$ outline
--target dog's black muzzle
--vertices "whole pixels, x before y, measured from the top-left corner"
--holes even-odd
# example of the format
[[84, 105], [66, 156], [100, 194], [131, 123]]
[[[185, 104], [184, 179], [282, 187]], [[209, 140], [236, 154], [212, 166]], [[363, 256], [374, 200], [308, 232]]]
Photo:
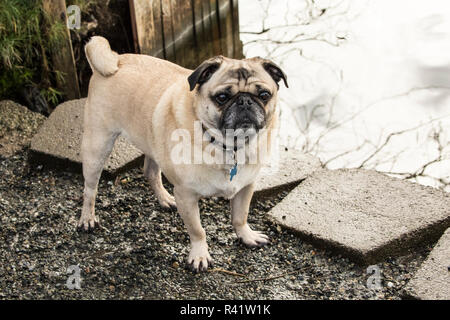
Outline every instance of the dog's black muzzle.
[[246, 131], [253, 128], [256, 132], [265, 127], [266, 117], [264, 107], [259, 103], [253, 99], [251, 95], [247, 93], [242, 93], [235, 98], [222, 113], [220, 128], [223, 131], [232, 129], [233, 130], [238, 130], [240, 129]]

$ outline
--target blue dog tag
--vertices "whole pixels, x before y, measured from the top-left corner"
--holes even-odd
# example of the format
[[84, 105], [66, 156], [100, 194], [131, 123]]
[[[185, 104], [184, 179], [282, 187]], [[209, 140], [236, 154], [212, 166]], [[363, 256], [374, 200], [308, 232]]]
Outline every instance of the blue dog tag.
[[237, 162], [230, 170], [230, 182], [232, 181], [234, 176], [237, 174]]

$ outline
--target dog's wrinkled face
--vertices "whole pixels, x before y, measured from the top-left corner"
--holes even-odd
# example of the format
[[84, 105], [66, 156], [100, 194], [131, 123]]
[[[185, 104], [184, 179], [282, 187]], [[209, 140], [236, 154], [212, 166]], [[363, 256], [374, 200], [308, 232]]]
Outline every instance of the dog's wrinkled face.
[[218, 129], [224, 133], [227, 129], [238, 130], [245, 130], [253, 129], [257, 132], [269, 123], [276, 108], [277, 91], [279, 87], [278, 83], [283, 80], [287, 87], [286, 75], [280, 68], [270, 61], [258, 57], [249, 59], [237, 60], [218, 56], [205, 61], [192, 73], [188, 79], [191, 91], [196, 90], [195, 110], [198, 117], [206, 127]]

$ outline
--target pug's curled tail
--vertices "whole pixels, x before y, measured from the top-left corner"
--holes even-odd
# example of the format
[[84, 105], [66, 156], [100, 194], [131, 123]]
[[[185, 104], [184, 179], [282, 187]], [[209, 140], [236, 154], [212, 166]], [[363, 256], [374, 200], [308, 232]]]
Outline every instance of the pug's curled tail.
[[111, 50], [109, 43], [105, 38], [98, 36], [93, 36], [90, 41], [86, 44], [85, 49], [86, 56], [92, 70], [101, 74], [102, 76], [107, 77], [113, 75], [118, 71], [119, 67], [119, 55], [115, 52]]

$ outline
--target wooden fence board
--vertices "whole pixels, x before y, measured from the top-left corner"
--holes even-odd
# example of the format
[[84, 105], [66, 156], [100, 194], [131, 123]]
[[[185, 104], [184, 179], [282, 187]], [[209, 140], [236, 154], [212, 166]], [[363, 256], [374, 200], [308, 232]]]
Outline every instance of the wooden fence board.
[[239, 17], [239, 13], [238, 0], [230, 0], [231, 2], [232, 20], [233, 46], [233, 57], [237, 59], [240, 59], [244, 57], [243, 54], [243, 49], [242, 42], [240, 39]]
[[197, 52], [197, 65], [202, 61], [209, 57], [208, 56], [206, 45], [206, 41], [204, 29], [203, 19], [202, 0], [193, 0], [194, 27], [194, 31], [195, 35]]
[[154, 27], [153, 32], [155, 35], [155, 48], [153, 51], [153, 55], [159, 58], [165, 59], [164, 50], [165, 52], [164, 47], [162, 27], [161, 7], [161, 3], [160, 0], [152, 0], [153, 4], [153, 23]]
[[162, 12], [162, 22], [163, 20], [162, 28], [162, 32], [164, 41], [165, 51], [165, 59], [174, 62], [176, 61], [175, 52], [174, 30], [173, 25], [172, 1], [160, 0]]
[[172, 6], [173, 22], [174, 36], [175, 58], [175, 62], [180, 65], [185, 66], [185, 52], [184, 54], [185, 48], [181, 44], [184, 38], [185, 34], [184, 35], [185, 28], [183, 18], [183, 13], [180, 9], [180, 1], [171, 0]]
[[232, 22], [232, 16], [231, 9], [230, 0], [217, 0], [218, 2], [219, 21], [219, 25], [221, 48], [222, 54], [228, 57], [233, 57], [233, 45]]
[[194, 23], [193, 10], [193, 1], [189, 0], [185, 0], [179, 5], [177, 9], [181, 11], [182, 15], [182, 22], [184, 28], [182, 32], [183, 36], [180, 40], [179, 46], [182, 46], [184, 49], [184, 58], [185, 60], [183, 66], [189, 68], [195, 68], [198, 64], [198, 59], [196, 39]]
[[131, 26], [133, 37], [133, 42], [134, 52], [136, 53], [140, 53], [138, 37], [137, 30], [136, 19], [134, 2], [133, 0], [129, 0], [130, 17], [131, 21]]
[[234, 23], [233, 19], [232, 4], [232, 0], [225, 0], [228, 2], [225, 20], [226, 22], [226, 28], [225, 32], [227, 47], [226, 51], [228, 57], [233, 58], [234, 56], [234, 36], [233, 32], [234, 30], [233, 23]]
[[216, 2], [219, 0], [210, 0], [210, 14], [211, 30], [212, 36], [213, 50], [213, 54], [216, 55], [222, 54], [221, 44], [220, 37], [219, 24], [218, 20], [219, 16], [217, 12], [218, 3]]
[[204, 57], [202, 57], [201, 61], [205, 60], [213, 56], [214, 56], [213, 45], [213, 39], [211, 29], [212, 25], [211, 22], [210, 5], [210, 1], [208, 0], [203, 0], [201, 1], [202, 9], [202, 22], [203, 26], [204, 46]]
[[146, 54], [161, 58], [164, 58], [164, 53], [161, 22], [160, 12], [161, 14], [160, 4], [162, 3], [158, 0], [129, 0], [133, 2], [134, 14], [134, 18], [136, 26], [136, 32], [139, 48], [139, 52], [142, 54]]

